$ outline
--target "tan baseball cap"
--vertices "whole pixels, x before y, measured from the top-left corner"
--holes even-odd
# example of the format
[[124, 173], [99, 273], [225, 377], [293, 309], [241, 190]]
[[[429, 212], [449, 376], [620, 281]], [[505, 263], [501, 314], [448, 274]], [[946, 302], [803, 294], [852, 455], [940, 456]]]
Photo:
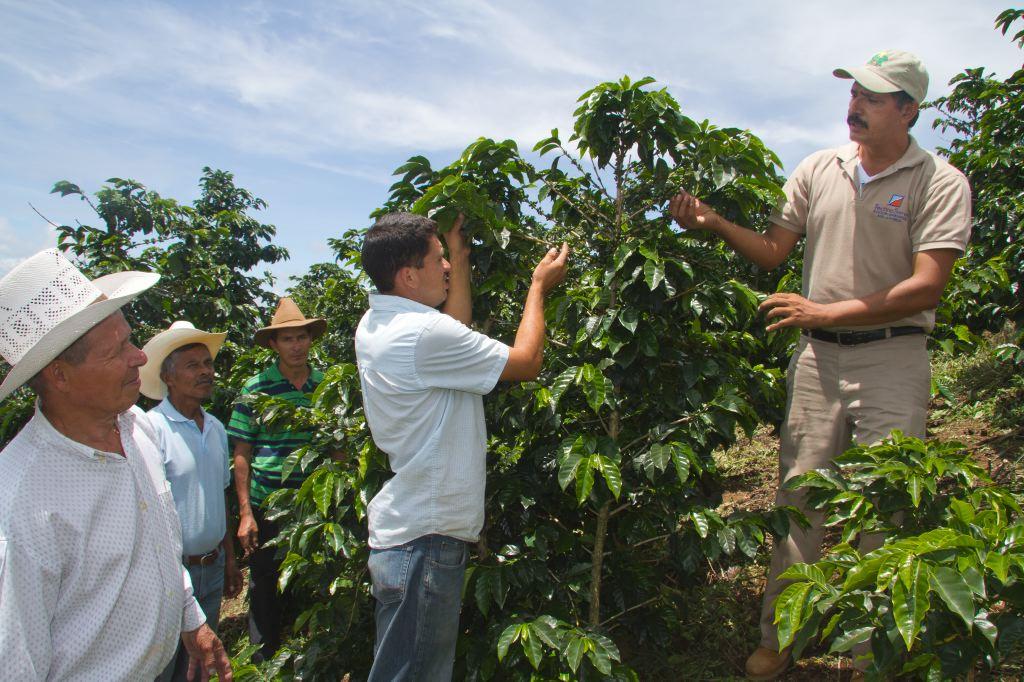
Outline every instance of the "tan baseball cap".
[[832, 72], [837, 78], [854, 79], [863, 87], [873, 92], [882, 93], [905, 92], [917, 102], [921, 104], [927, 93], [929, 80], [928, 73], [918, 57], [908, 52], [896, 50], [884, 50], [872, 56], [864, 67], [838, 68]]

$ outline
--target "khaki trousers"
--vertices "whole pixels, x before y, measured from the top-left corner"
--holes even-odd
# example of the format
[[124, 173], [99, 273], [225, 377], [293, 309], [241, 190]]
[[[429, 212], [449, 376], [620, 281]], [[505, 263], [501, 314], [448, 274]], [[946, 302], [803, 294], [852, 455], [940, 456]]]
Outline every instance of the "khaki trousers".
[[[811, 470], [833, 466], [833, 459], [849, 448], [852, 444], [874, 444], [887, 437], [894, 428], [907, 435], [924, 438], [930, 385], [930, 368], [925, 335], [902, 336], [851, 346], [842, 346], [802, 335], [787, 372], [787, 409], [780, 442], [780, 484], [795, 476]], [[823, 534], [823, 515], [806, 508], [804, 491], [786, 491], [779, 489], [776, 499], [778, 505], [793, 505], [804, 511], [811, 523], [809, 531], [793, 526], [789, 535], [776, 543], [769, 571], [761, 612], [761, 645], [778, 651], [778, 639], [774, 619], [774, 603], [787, 584], [776, 577], [791, 565], [802, 562], [810, 563], [820, 559]], [[882, 537], [873, 535], [861, 543], [860, 551], [869, 551], [881, 545]]]

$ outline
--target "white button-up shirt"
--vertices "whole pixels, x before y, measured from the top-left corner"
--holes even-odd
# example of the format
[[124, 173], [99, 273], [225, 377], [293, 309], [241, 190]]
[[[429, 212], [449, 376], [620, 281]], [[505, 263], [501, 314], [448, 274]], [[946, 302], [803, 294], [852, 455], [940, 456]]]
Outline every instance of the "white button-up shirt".
[[140, 408], [134, 407], [117, 417], [125, 455], [97, 451], [57, 432], [40, 410], [0, 454], [0, 676], [3, 680], [148, 680], [157, 676], [175, 652], [181, 631], [197, 629], [206, 620], [193, 596], [188, 574], [181, 562], [180, 527], [149, 422]]
[[386, 454], [394, 474], [368, 506], [369, 546], [379, 548], [396, 546], [429, 534], [440, 534], [471, 542], [477, 539], [483, 524], [486, 440], [482, 395], [492, 391], [508, 359], [509, 347], [471, 329], [448, 315], [404, 297], [370, 294], [370, 307], [359, 323], [355, 337], [355, 349], [360, 375], [365, 415], [375, 443]]
[[195, 421], [184, 416], [166, 398], [147, 414], [156, 432], [156, 442], [162, 457], [166, 476], [170, 484], [181, 525], [183, 550], [184, 555], [203, 555], [217, 548], [223, 541], [226, 531], [224, 490], [230, 483], [227, 436], [223, 425], [216, 417], [203, 410], [203, 426], [202, 431]]

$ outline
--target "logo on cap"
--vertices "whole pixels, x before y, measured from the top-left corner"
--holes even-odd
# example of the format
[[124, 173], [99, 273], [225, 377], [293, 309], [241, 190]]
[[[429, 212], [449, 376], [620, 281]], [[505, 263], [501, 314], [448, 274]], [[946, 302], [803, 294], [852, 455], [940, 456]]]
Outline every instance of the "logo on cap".
[[888, 205], [894, 207], [899, 208], [906, 196], [898, 194], [893, 194], [888, 201]]
[[889, 60], [889, 55], [885, 52], [880, 52], [875, 55], [869, 60], [868, 64], [871, 64], [880, 67]]

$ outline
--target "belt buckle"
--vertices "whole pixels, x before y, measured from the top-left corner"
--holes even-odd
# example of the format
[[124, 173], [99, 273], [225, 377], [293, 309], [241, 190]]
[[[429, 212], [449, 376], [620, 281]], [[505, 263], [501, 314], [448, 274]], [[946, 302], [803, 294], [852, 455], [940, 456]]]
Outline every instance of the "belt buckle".
[[842, 347], [848, 347], [858, 345], [858, 343], [855, 331], [849, 331], [845, 332], [836, 332], [836, 344]]
[[215, 549], [200, 557], [199, 564], [201, 566], [207, 566], [212, 565], [216, 560], [218, 555], [218, 551], [215, 547]]

